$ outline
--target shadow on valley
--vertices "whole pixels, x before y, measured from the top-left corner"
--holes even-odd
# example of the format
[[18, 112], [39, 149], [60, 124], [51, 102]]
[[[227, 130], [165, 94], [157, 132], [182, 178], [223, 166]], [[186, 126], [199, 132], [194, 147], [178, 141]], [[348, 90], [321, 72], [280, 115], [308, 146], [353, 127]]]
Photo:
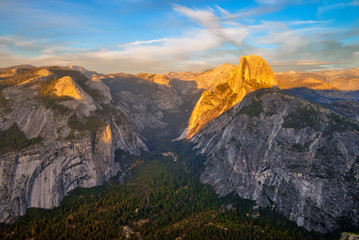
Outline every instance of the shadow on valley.
[[121, 185], [118, 175], [103, 185], [87, 189], [79, 188], [72, 191], [64, 200], [60, 206], [51, 210], [39, 209], [30, 209], [12, 225], [2, 225], [0, 229], [0, 239], [7, 239], [333, 239], [337, 236], [325, 236], [317, 233], [309, 232], [284, 218], [273, 210], [257, 208], [253, 201], [241, 199], [233, 194], [220, 198], [211, 187], [200, 183], [198, 178], [204, 159], [193, 153], [191, 144], [171, 142], [167, 144], [162, 142], [154, 153], [147, 152], [140, 156], [128, 156], [131, 171]]
[[298, 88], [293, 88], [282, 90], [284, 93], [295, 96], [314, 103], [322, 105], [330, 109], [335, 112], [344, 116], [355, 120], [359, 120], [359, 91], [352, 91], [330, 90], [318, 90], [302, 87]]
[[162, 77], [167, 80], [166, 84], [157, 84], [148, 79], [141, 78], [134, 75], [116, 74], [109, 78], [102, 79], [110, 89], [113, 97], [114, 104], [126, 114], [131, 121], [136, 130], [140, 133], [150, 151], [156, 151], [160, 142], [167, 142], [171, 141], [179, 136], [181, 131], [186, 128], [193, 109], [202, 93], [204, 89], [197, 89], [197, 84], [193, 81], [184, 81], [177, 79], [169, 79]]

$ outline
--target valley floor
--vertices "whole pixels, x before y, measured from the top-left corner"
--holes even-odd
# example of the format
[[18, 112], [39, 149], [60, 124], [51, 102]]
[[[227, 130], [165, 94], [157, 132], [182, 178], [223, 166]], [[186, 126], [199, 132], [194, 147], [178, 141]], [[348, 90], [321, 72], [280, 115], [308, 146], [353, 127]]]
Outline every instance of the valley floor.
[[210, 186], [201, 184], [196, 176], [201, 169], [201, 159], [191, 151], [189, 146], [177, 146], [174, 152], [163, 154], [147, 154], [140, 157], [131, 156], [131, 170], [129, 175], [121, 178], [117, 176], [101, 186], [85, 189], [76, 189], [67, 196], [60, 206], [51, 210], [37, 209], [30, 209], [12, 225], [1, 225], [0, 230], [0, 239], [292, 239], [336, 239], [338, 235], [326, 236], [311, 232], [297, 226], [272, 210], [256, 208], [253, 201], [241, 199], [233, 195], [223, 198], [219, 197]]

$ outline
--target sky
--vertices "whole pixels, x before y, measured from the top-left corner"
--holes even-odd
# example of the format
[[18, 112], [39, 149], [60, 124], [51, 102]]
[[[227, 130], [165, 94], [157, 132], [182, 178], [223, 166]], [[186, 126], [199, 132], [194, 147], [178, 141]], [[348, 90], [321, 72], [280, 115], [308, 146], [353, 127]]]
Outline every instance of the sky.
[[223, 0], [219, 1], [205, 0], [188, 1], [184, 0], [165, 1], [161, 0], [80, 0], [76, 1], [54, 0], [0, 0], [0, 67], [22, 64], [43, 65], [79, 65], [91, 70], [103, 73], [138, 73], [142, 72], [165, 73], [172, 71], [193, 71], [200, 72], [220, 65], [224, 63], [238, 64], [241, 56], [258, 55], [264, 58], [275, 71], [308, 71], [332, 69], [349, 69], [359, 67], [359, 0], [334, 1], [300, 0]]

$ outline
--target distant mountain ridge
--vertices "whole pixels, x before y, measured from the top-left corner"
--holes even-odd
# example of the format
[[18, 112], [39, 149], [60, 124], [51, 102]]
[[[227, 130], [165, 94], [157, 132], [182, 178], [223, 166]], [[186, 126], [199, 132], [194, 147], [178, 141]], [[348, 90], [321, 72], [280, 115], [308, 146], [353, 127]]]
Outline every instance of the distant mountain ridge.
[[298, 72], [292, 71], [276, 73], [277, 80], [280, 88], [283, 89], [293, 88], [304, 87], [317, 90], [331, 90], [352, 91], [359, 90], [359, 68], [355, 68], [350, 70], [330, 70], [311, 72]]
[[35, 66], [28, 64], [22, 64], [20, 65], [12, 66], [0, 68], [0, 72], [6, 71], [12, 69], [27, 68], [35, 68]]

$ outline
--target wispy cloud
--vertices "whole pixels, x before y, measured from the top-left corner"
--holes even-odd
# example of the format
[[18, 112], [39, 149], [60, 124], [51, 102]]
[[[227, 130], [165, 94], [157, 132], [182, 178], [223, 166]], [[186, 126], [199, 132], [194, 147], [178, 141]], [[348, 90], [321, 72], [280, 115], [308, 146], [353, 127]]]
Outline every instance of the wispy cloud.
[[359, 7], [359, 0], [353, 0], [355, 1], [347, 2], [341, 2], [333, 4], [325, 5], [318, 8], [318, 14], [323, 14], [330, 11], [335, 10], [336, 10], [348, 7]]
[[[187, 24], [185, 27], [169, 33], [157, 33], [149, 36], [145, 35], [137, 40], [119, 38], [118, 42], [112, 44], [89, 46], [81, 42], [71, 42], [63, 36], [56, 41], [47, 35], [39, 38], [34, 35], [29, 37], [13, 34], [0, 36], [0, 66], [23, 63], [38, 65], [60, 64], [64, 65], [71, 64], [81, 65], [102, 72], [137, 72], [198, 71], [207, 69], [226, 62], [237, 64], [241, 55], [255, 54], [263, 56], [277, 71], [299, 69], [313, 69], [335, 67], [337, 62], [348, 68], [358, 64], [359, 58], [357, 53], [359, 48], [357, 43], [347, 40], [357, 36], [359, 31], [349, 26], [332, 26], [336, 19], [330, 20], [321, 19], [296, 20], [304, 17], [297, 16], [281, 21], [266, 20], [265, 15], [273, 13], [294, 5], [302, 4], [302, 1], [276, 0], [256, 0], [257, 4], [253, 7], [249, 7], [236, 11], [225, 9], [218, 5], [211, 7], [188, 7], [177, 4], [171, 4], [171, 17], [175, 17]], [[69, 27], [72, 20], [75, 26], [87, 25], [80, 21], [85, 19], [70, 17], [66, 22], [60, 22], [61, 26]], [[45, 17], [40, 16], [38, 20], [52, 19], [51, 25], [58, 17], [51, 19], [50, 13], [39, 10]], [[340, 7], [353, 7], [359, 5], [359, 0], [346, 3], [341, 3]], [[54, 29], [49, 28], [49, 34], [58, 34]], [[95, 38], [97, 42], [102, 42], [101, 34]], [[328, 5], [326, 9], [317, 11], [329, 11], [333, 5]], [[169, 4], [161, 0], [164, 6]], [[136, 6], [141, 2], [135, 0]]]
[[[214, 11], [215, 10], [211, 8], [203, 10], [204, 9], [192, 9], [178, 5], [174, 5], [174, 10], [183, 14], [188, 17], [193, 21], [201, 25], [207, 29], [211, 34], [224, 42], [229, 42], [235, 45], [240, 46], [243, 39], [248, 36], [248, 32], [246, 28], [240, 25], [233, 27], [227, 28], [222, 25], [226, 19], [222, 19], [215, 15]], [[222, 9], [219, 10], [223, 13], [225, 11]]]
[[301, 21], [297, 20], [299, 21], [293, 21], [289, 23], [292, 25], [301, 25], [312, 24], [316, 24], [327, 23], [331, 21], [321, 21], [307, 20]]
[[144, 45], [148, 44], [159, 43], [164, 42], [169, 40], [171, 39], [163, 38], [161, 39], [157, 39], [141, 41], [136, 40], [136, 41], [124, 44], [120, 44], [116, 46], [119, 48], [133, 46]]
[[0, 49], [4, 52], [11, 53], [16, 50], [19, 55], [27, 55], [30, 53], [36, 54], [39, 56], [43, 55], [56, 54], [61, 54], [66, 52], [73, 53], [89, 50], [82, 48], [74, 47], [73, 44], [75, 43], [65, 42], [55, 42], [48, 39], [33, 40], [29, 40], [19, 36], [13, 36], [9, 35], [7, 36], [0, 36]]
[[288, 6], [293, 5], [295, 5], [301, 3], [301, 0], [256, 0], [257, 4], [259, 5], [255, 7], [242, 9], [238, 11], [231, 13], [217, 6], [218, 9], [222, 12], [223, 16], [229, 20], [243, 20], [249, 18], [258, 16], [272, 13], [277, 12]]

